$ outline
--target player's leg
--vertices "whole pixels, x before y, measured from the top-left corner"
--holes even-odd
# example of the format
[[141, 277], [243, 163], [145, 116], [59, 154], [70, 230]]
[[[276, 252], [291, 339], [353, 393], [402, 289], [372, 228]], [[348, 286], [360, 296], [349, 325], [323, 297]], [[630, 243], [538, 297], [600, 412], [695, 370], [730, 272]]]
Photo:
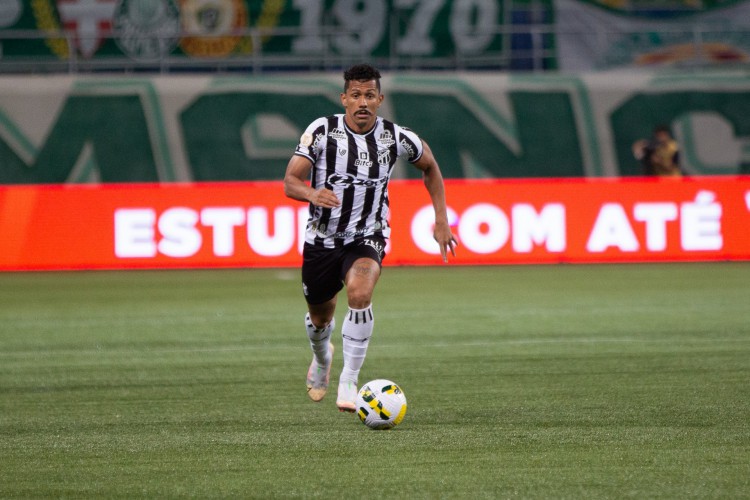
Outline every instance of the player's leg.
[[344, 364], [339, 381], [337, 400], [337, 405], [340, 411], [355, 411], [355, 401], [357, 392], [359, 372], [363, 365], [374, 326], [374, 316], [372, 310], [372, 296], [380, 274], [380, 263], [382, 256], [382, 244], [380, 250], [371, 255], [369, 251], [365, 248], [358, 253], [365, 256], [357, 258], [346, 272], [345, 281], [349, 308], [343, 320], [342, 329], [342, 336]]
[[335, 320], [334, 316], [336, 297], [322, 304], [308, 304], [308, 313], [305, 318], [305, 327], [313, 354], [313, 358], [308, 369], [306, 384], [309, 397], [316, 402], [322, 400], [326, 393], [329, 384], [330, 374], [333, 359], [334, 347], [331, 341], [331, 337], [335, 327]]
[[308, 312], [305, 318], [305, 328], [313, 353], [313, 357], [307, 373], [306, 382], [309, 397], [314, 401], [321, 401], [326, 393], [328, 388], [334, 348], [331, 342], [331, 335], [335, 327], [334, 315], [335, 311], [337, 294], [343, 286], [338, 275], [338, 269], [340, 265], [336, 254], [327, 249], [321, 249], [306, 245], [303, 251], [303, 264], [302, 269], [303, 289], [308, 306]]

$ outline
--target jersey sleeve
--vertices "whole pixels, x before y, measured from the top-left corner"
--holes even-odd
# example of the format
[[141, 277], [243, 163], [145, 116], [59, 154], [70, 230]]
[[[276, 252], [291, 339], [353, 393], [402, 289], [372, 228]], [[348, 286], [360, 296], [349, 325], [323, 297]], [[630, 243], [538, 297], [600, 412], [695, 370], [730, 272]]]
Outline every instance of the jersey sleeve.
[[404, 156], [408, 162], [413, 163], [417, 162], [421, 157], [423, 153], [423, 145], [421, 140], [418, 135], [409, 129], [404, 127], [399, 127], [398, 132], [397, 149], [398, 147], [397, 155], [400, 157]]
[[324, 146], [324, 139], [326, 135], [326, 125], [327, 121], [323, 118], [319, 118], [310, 124], [306, 129], [301, 136], [295, 151], [295, 155], [303, 156], [308, 159], [314, 164], [319, 157]]

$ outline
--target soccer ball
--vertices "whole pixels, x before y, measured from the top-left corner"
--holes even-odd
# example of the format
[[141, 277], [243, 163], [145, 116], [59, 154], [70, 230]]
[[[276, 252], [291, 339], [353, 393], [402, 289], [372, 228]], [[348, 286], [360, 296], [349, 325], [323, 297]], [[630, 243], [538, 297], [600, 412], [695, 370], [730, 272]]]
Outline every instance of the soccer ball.
[[362, 422], [369, 428], [379, 430], [392, 428], [399, 424], [404, 418], [407, 408], [406, 398], [401, 388], [394, 382], [384, 379], [377, 379], [364, 384], [359, 391], [355, 402], [357, 414]]

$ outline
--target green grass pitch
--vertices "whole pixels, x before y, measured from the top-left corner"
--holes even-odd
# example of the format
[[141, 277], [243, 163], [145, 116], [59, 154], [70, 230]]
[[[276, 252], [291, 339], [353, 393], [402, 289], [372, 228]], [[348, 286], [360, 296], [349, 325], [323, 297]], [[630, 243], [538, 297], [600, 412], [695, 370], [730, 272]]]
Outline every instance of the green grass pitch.
[[[402, 425], [391, 431], [369, 431], [352, 415], [335, 410], [336, 379], [341, 366], [339, 333], [330, 394], [319, 404], [308, 401], [303, 383], [311, 355], [303, 327], [304, 306], [297, 269], [0, 274], [0, 498], [309, 498], [750, 498], [750, 263], [718, 264], [385, 268], [374, 299], [376, 328], [360, 381], [387, 377], [402, 385], [410, 406]], [[342, 294], [337, 315], [340, 324], [346, 301]]]

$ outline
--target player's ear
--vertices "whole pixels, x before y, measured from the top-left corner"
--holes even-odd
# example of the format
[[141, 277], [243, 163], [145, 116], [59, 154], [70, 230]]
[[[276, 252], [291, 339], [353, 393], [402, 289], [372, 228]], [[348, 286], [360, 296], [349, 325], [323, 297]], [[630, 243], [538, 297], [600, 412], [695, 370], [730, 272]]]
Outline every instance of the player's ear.
[[347, 93], [344, 92], [340, 93], [340, 95], [341, 105], [345, 107], [346, 105], [345, 98], [346, 100], [346, 94]]

